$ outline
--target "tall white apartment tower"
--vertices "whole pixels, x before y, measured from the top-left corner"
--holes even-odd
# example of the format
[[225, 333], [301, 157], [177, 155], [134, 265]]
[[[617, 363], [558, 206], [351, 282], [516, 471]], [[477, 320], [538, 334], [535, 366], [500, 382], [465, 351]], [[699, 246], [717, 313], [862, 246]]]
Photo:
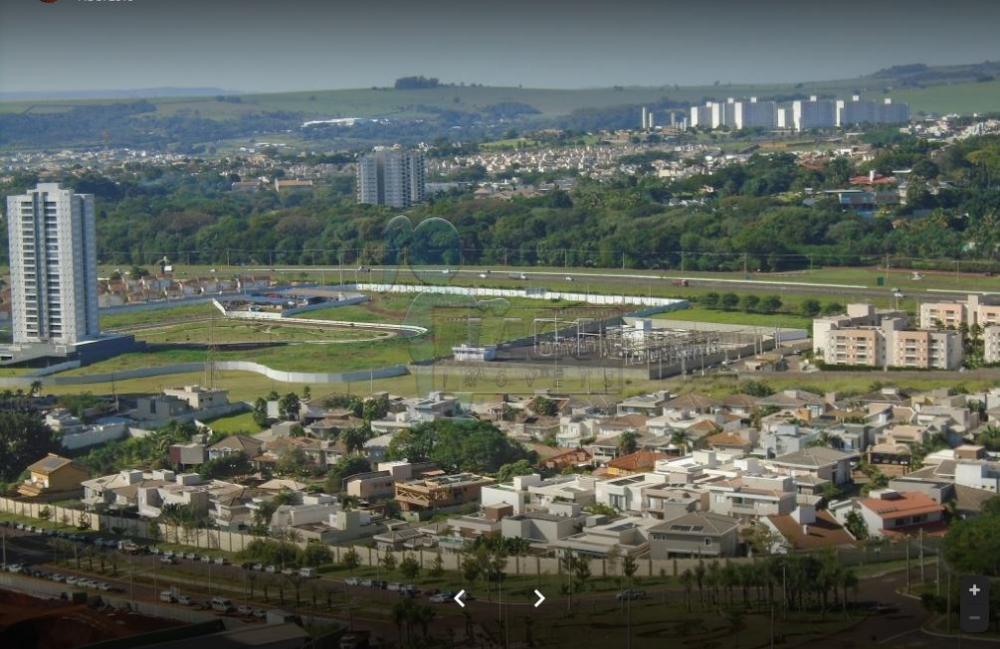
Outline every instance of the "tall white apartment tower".
[[425, 158], [421, 152], [378, 148], [372, 153], [364, 156], [357, 162], [357, 199], [360, 204], [386, 205], [399, 209], [403, 209], [424, 201], [426, 196], [425, 186], [426, 174]]
[[77, 194], [54, 183], [40, 183], [26, 194], [7, 197], [12, 303], [13, 343], [18, 344], [43, 343], [69, 346], [99, 336], [97, 264], [94, 201], [92, 195]]

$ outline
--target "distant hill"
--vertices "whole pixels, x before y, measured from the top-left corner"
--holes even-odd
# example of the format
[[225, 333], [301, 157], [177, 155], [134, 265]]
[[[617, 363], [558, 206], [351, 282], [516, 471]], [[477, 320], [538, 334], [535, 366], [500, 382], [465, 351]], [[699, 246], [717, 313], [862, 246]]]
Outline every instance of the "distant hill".
[[239, 94], [234, 92], [212, 87], [155, 87], [153, 88], [88, 90], [50, 91], [0, 92], [0, 101], [74, 100], [87, 99], [131, 99], [188, 96], [228, 95]]
[[1000, 61], [986, 61], [982, 63], [945, 66], [929, 66], [925, 64], [913, 64], [892, 66], [875, 72], [871, 77], [879, 79], [894, 80], [901, 85], [912, 86], [931, 85], [945, 83], [974, 82], [986, 82], [994, 80], [1000, 77]]
[[[716, 84], [708, 86], [676, 86], [552, 89], [435, 83], [410, 83], [404, 88], [375, 88], [248, 94], [233, 93], [217, 88], [168, 88], [138, 89], [116, 97], [97, 97], [99, 90], [75, 98], [49, 99], [0, 100], [0, 148], [54, 148], [96, 146], [129, 146], [201, 153], [219, 147], [265, 142], [311, 143], [324, 148], [360, 148], [383, 142], [417, 143], [444, 137], [459, 140], [501, 136], [510, 129], [561, 128], [582, 131], [634, 127], [643, 106], [653, 109], [662, 124], [667, 110], [680, 110], [703, 101], [752, 96], [785, 102], [814, 95], [845, 98], [856, 93], [875, 100], [887, 96], [909, 103], [914, 115], [929, 114], [1000, 112], [1000, 61], [965, 65], [931, 66], [918, 63], [885, 68], [867, 76], [850, 79], [776, 84]], [[303, 122], [332, 122], [325, 126], [302, 128]]]

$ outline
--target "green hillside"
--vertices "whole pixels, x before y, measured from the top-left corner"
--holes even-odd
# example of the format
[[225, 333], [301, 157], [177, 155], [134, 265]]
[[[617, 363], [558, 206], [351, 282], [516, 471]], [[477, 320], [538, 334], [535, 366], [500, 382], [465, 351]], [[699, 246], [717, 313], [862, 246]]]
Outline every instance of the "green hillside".
[[[1000, 81], [944, 83], [915, 88], [895, 88], [887, 79], [867, 78], [799, 84], [635, 87], [580, 89], [567, 90], [505, 87], [451, 86], [413, 90], [377, 89], [356, 89], [243, 95], [237, 101], [208, 97], [167, 97], [148, 100], [158, 108], [151, 116], [165, 117], [182, 114], [222, 120], [237, 119], [243, 115], [278, 111], [296, 113], [309, 117], [414, 117], [436, 110], [477, 112], [494, 105], [511, 102], [529, 105], [548, 117], [568, 114], [580, 108], [598, 108], [654, 102], [663, 99], [684, 103], [700, 102], [704, 98], [722, 99], [729, 96], [788, 97], [801, 94], [834, 94], [845, 97], [856, 91], [870, 97], [890, 96], [910, 103], [913, 112], [956, 113], [1000, 111]], [[75, 106], [113, 104], [122, 100], [0, 102], [0, 113], [42, 114], [65, 111]]]

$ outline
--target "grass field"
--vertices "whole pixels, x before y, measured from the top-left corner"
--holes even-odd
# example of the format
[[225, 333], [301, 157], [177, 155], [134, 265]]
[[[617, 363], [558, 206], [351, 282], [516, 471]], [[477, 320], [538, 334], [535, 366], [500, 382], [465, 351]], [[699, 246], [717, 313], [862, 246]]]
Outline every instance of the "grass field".
[[151, 343], [210, 343], [221, 344], [279, 342], [304, 342], [318, 344], [350, 343], [365, 340], [379, 339], [391, 337], [393, 333], [343, 327], [296, 324], [284, 322], [228, 320], [220, 316], [206, 321], [196, 321], [159, 325], [147, 325], [142, 328], [124, 331], [135, 334], [137, 339]]
[[770, 327], [797, 328], [811, 330], [812, 319], [802, 316], [782, 313], [772, 314], [746, 313], [742, 311], [730, 311], [712, 310], [704, 308], [693, 308], [683, 310], [666, 312], [659, 314], [654, 314], [651, 318], [684, 321], [707, 322], [725, 324], [744, 325], [752, 327]]

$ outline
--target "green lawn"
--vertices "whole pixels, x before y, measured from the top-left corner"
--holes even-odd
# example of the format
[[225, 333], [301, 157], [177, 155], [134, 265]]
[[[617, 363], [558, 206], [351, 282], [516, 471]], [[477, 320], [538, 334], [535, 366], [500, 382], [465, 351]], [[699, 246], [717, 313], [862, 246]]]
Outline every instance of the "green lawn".
[[129, 311], [111, 314], [103, 314], [100, 318], [102, 330], [122, 330], [139, 326], [172, 322], [180, 322], [203, 319], [221, 315], [219, 311], [210, 303], [200, 303], [202, 304], [184, 305], [164, 308], [139, 311]]
[[246, 433], [253, 434], [260, 432], [262, 429], [254, 420], [252, 411], [204, 422], [215, 431], [223, 433], [232, 434]]
[[692, 308], [683, 310], [670, 311], [649, 316], [655, 319], [660, 319], [742, 325], [753, 327], [773, 327], [811, 329], [812, 320], [807, 317], [786, 313], [765, 314], [736, 311], [711, 310], [706, 308]]

